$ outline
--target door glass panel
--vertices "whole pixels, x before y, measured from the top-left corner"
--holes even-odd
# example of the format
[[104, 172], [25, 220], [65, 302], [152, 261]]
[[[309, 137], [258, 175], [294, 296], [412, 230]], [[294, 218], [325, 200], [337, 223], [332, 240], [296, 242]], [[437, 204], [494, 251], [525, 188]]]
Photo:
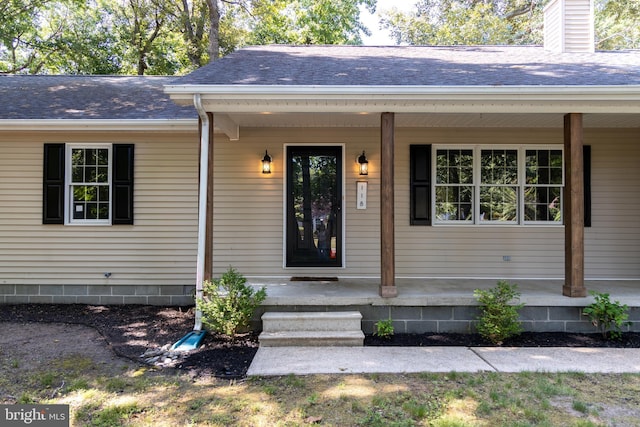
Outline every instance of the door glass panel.
[[341, 266], [341, 147], [289, 147], [287, 158], [288, 163], [287, 234], [287, 266]]

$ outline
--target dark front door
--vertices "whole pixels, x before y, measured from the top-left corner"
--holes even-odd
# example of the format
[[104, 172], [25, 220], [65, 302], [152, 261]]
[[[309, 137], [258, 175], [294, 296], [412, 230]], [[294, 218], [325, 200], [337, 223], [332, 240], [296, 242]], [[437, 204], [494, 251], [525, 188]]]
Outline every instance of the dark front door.
[[287, 205], [286, 266], [331, 267], [341, 266], [342, 228], [341, 208], [342, 192], [342, 146], [289, 146], [287, 150]]

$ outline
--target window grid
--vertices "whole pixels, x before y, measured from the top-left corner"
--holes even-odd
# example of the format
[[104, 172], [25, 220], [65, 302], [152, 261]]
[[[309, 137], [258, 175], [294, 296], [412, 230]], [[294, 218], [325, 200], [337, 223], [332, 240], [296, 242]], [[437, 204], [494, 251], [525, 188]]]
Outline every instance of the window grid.
[[526, 185], [524, 191], [524, 223], [563, 223], [562, 210], [562, 188], [564, 184], [563, 163], [562, 150], [554, 149], [526, 149], [525, 157]]
[[111, 200], [110, 196], [111, 182], [111, 146], [81, 146], [73, 145], [68, 148], [68, 160], [67, 180], [69, 187], [69, 198], [68, 202], [69, 210], [67, 218], [67, 222], [71, 224], [110, 224]]
[[436, 224], [520, 224], [539, 225], [562, 224], [562, 190], [564, 182], [562, 149], [538, 146], [534, 147], [496, 147], [452, 148], [444, 146], [438, 147], [434, 146], [435, 155], [433, 160], [434, 188], [433, 198], [434, 219]]
[[473, 170], [473, 149], [457, 148], [455, 149], [441, 149], [436, 151], [435, 162], [435, 190], [436, 194], [435, 215], [436, 222], [471, 222], [473, 218], [474, 181]]
[[479, 196], [480, 210], [479, 221], [484, 222], [496, 222], [517, 223], [519, 215], [518, 208], [519, 204], [518, 193], [518, 151], [514, 149], [481, 149], [480, 154], [480, 192]]

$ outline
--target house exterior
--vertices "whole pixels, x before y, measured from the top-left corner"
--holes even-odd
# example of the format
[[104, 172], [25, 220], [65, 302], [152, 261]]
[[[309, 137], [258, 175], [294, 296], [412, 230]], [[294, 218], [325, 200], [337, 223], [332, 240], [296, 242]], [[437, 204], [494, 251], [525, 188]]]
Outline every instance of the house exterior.
[[[591, 227], [586, 229], [585, 275], [595, 279], [633, 279], [638, 277], [637, 254], [640, 249], [631, 224], [619, 218], [605, 227], [615, 235], [629, 237], [628, 246], [619, 240], [610, 246], [593, 232], [597, 216], [625, 215], [622, 206], [608, 210], [619, 192], [636, 193], [635, 143], [638, 139], [638, 53], [550, 54], [540, 47], [293, 47], [271, 46], [244, 49], [181, 79], [166, 89], [175, 101], [187, 104], [198, 95], [204, 110], [235, 124], [227, 135], [213, 135], [214, 157], [214, 221], [214, 270], [232, 264], [252, 276], [306, 276], [381, 277], [381, 251], [391, 243], [381, 244], [381, 209], [393, 207], [396, 276], [420, 278], [563, 278], [566, 209], [562, 218], [537, 210], [544, 218], [526, 212], [567, 199], [560, 189], [566, 185], [565, 115], [581, 111], [583, 144], [591, 148]], [[289, 149], [298, 146], [338, 146], [343, 154], [343, 201], [340, 209], [342, 233], [335, 265], [299, 268], [287, 264], [286, 196]], [[466, 182], [439, 182], [443, 168], [473, 168], [476, 174], [503, 149], [516, 168], [513, 176], [541, 167], [553, 167], [549, 162], [526, 164], [527, 155], [565, 156], [555, 178], [545, 178], [546, 198], [536, 198], [529, 207], [525, 198], [530, 190], [531, 177], [514, 178], [512, 190], [514, 216], [482, 218], [482, 176], [469, 176]], [[453, 156], [456, 150], [465, 150], [467, 165], [440, 165], [439, 160]], [[367, 209], [357, 209], [357, 182], [367, 181]], [[266, 149], [273, 157], [273, 173], [261, 175], [259, 162]], [[382, 198], [383, 173], [390, 172], [393, 202]], [[370, 174], [360, 177], [356, 160], [365, 151]], [[445, 218], [446, 204], [468, 212], [455, 218]], [[238, 217], [237, 208], [247, 202], [246, 223]], [[428, 155], [411, 153], [425, 145], [430, 147]], [[394, 148], [385, 160], [383, 150], [390, 144]], [[463, 186], [470, 195], [464, 196], [454, 188]], [[234, 230], [240, 220], [243, 224], [241, 236]], [[617, 179], [615, 173], [623, 173], [628, 179]], [[605, 205], [593, 202], [602, 196]], [[597, 176], [607, 170], [612, 176]], [[610, 189], [603, 183], [617, 183]], [[629, 160], [629, 170], [621, 166]], [[246, 150], [244, 159], [236, 157]]]
[[[592, 29], [584, 34], [564, 24], [559, 32], [551, 32], [549, 46], [366, 47], [362, 46], [265, 46], [244, 48], [186, 76], [171, 80], [156, 77], [8, 76], [0, 77], [0, 276], [0, 303], [24, 302], [189, 304], [202, 279], [221, 273], [231, 265], [255, 283], [323, 280], [370, 280], [390, 303], [402, 292], [395, 283], [401, 279], [427, 284], [432, 280], [561, 280], [558, 296], [585, 297], [585, 281], [640, 282], [640, 228], [636, 219], [640, 202], [640, 52], [593, 52]], [[366, 159], [367, 175], [359, 173]], [[263, 160], [271, 171], [263, 174]]]
[[[198, 148], [197, 115], [193, 107], [179, 107], [163, 93], [163, 87], [172, 79], [158, 77], [62, 76], [0, 76], [0, 171], [0, 303], [71, 303], [184, 305], [193, 303], [192, 295], [197, 234], [197, 170]], [[92, 191], [101, 186], [100, 193], [74, 199], [72, 187], [77, 192]]]

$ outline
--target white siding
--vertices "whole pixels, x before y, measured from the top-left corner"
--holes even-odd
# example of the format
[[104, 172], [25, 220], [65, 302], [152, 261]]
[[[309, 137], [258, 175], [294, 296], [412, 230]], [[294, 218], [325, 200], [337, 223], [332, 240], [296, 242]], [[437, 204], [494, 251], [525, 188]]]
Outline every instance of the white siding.
[[[197, 226], [197, 137], [193, 135], [167, 135], [139, 134], [125, 139], [112, 134], [64, 136], [60, 134], [49, 133], [17, 136], [3, 136], [0, 142], [0, 267], [0, 284], [60, 284], [193, 285], [195, 270]], [[135, 144], [134, 190], [134, 205], [135, 225], [99, 226], [42, 225], [42, 182], [43, 146], [44, 142], [126, 142]], [[107, 281], [104, 277], [105, 272], [113, 273]]]
[[577, 0], [571, 1], [565, 0], [566, 4], [565, 19], [565, 51], [570, 52], [594, 52], [594, 24], [593, 5], [591, 0]]
[[640, 128], [624, 130], [602, 130], [587, 132], [585, 136], [585, 144], [592, 144], [592, 227], [585, 230], [585, 276], [592, 278], [640, 278]]
[[594, 43], [594, 22], [593, 5], [592, 0], [554, 0], [546, 6], [544, 13], [544, 43], [545, 49], [554, 52], [593, 52], [595, 48]]
[[[380, 273], [379, 220], [379, 129], [243, 129], [239, 142], [217, 141], [215, 145], [214, 272], [219, 273], [232, 265], [248, 276], [332, 275], [354, 277], [378, 277]], [[402, 277], [560, 278], [564, 277], [564, 228], [559, 226], [409, 226], [409, 144], [557, 144], [562, 148], [564, 131], [559, 129], [399, 129], [396, 134], [395, 169], [396, 275]], [[283, 146], [287, 143], [345, 143], [345, 199], [343, 205], [345, 220], [346, 264], [344, 268], [283, 268], [283, 215], [284, 155]], [[640, 190], [640, 172], [634, 166], [640, 159], [639, 130], [597, 131], [585, 129], [586, 142], [592, 145], [593, 167], [593, 227], [586, 230], [586, 278], [640, 278], [640, 227], [631, 214], [640, 210], [640, 201], [636, 200]], [[365, 149], [369, 162], [368, 210], [355, 210], [355, 189], [358, 178], [355, 157]], [[266, 148], [273, 157], [273, 174], [260, 174], [260, 160]], [[503, 261], [503, 256], [511, 256], [511, 261]], [[615, 220], [607, 221], [612, 214]]]
[[[338, 275], [370, 276], [379, 274], [379, 246], [378, 241], [379, 217], [378, 174], [379, 130], [341, 129], [337, 130], [315, 129], [290, 130], [242, 129], [240, 142], [219, 141], [214, 143], [215, 169], [214, 191], [215, 195], [214, 218], [214, 275], [232, 265], [247, 275], [255, 276]], [[345, 269], [283, 269], [284, 230], [283, 226], [284, 198], [284, 147], [286, 143], [317, 144], [327, 143], [340, 144], [345, 143], [344, 155], [345, 173], [345, 196], [342, 210], [345, 217], [346, 262], [349, 267]], [[355, 210], [355, 196], [357, 176], [356, 158], [363, 150], [367, 151], [370, 163], [368, 200], [369, 208], [363, 211]], [[273, 156], [272, 172], [269, 176], [260, 173], [260, 161], [266, 149]]]
[[[139, 134], [117, 139], [111, 134], [73, 136], [34, 134], [1, 138], [0, 144], [0, 284], [190, 285], [194, 283], [197, 235], [197, 175], [198, 151], [196, 135], [167, 135]], [[233, 266], [247, 276], [287, 277], [301, 275], [356, 277], [380, 277], [379, 213], [380, 129], [241, 129], [241, 141], [231, 142], [217, 134], [214, 143], [214, 276]], [[562, 278], [564, 274], [564, 228], [556, 226], [409, 226], [409, 144], [556, 144], [563, 146], [563, 129], [429, 129], [397, 129], [395, 179], [396, 275], [400, 277], [478, 277], [495, 279], [540, 278]], [[135, 226], [76, 226], [42, 225], [42, 159], [44, 142], [135, 142]], [[640, 129], [595, 130], [585, 128], [585, 143], [592, 146], [592, 227], [585, 229], [586, 279], [640, 279], [640, 167]], [[284, 144], [344, 144], [345, 268], [293, 268], [283, 268]], [[369, 162], [368, 209], [358, 211], [355, 206], [356, 183], [359, 179], [355, 158], [365, 149]], [[266, 148], [273, 157], [273, 174], [260, 174], [260, 161]], [[107, 281], [103, 276], [106, 271], [113, 274]], [[511, 262], [503, 261], [503, 256], [511, 256]]]
[[549, 51], [556, 52], [562, 52], [564, 43], [563, 39], [564, 27], [564, 22], [562, 18], [563, 9], [562, 8], [563, 0], [553, 0], [544, 8], [544, 48]]
[[[399, 132], [395, 141], [403, 141], [398, 146], [396, 156], [397, 167], [396, 178], [396, 275], [403, 277], [540, 278], [558, 278], [564, 275], [564, 228], [556, 226], [511, 226], [481, 225], [457, 226], [409, 226], [409, 220], [409, 144], [517, 144], [557, 144], [562, 148], [563, 136], [561, 129], [551, 131], [519, 129], [496, 130], [486, 129], [442, 129], [433, 131], [420, 130]], [[503, 261], [503, 256], [511, 256], [511, 261]]]

